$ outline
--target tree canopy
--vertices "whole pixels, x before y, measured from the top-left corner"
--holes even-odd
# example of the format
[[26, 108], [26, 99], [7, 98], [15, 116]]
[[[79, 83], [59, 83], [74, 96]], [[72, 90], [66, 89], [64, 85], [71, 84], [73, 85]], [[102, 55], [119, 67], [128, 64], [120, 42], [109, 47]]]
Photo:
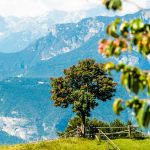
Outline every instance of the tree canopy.
[[85, 119], [90, 116], [91, 110], [98, 106], [98, 100], [103, 101], [110, 100], [114, 96], [116, 84], [111, 77], [108, 76], [104, 69], [104, 65], [102, 64], [96, 63], [95, 60], [91, 59], [85, 59], [87, 60], [80, 61], [76, 66], [74, 65], [69, 68], [64, 70], [64, 76], [56, 78], [51, 78], [52, 91], [51, 89], [52, 96], [51, 98], [54, 102], [55, 106], [59, 106], [63, 108], [67, 108], [70, 104], [72, 107], [72, 109], [82, 120], [83, 125], [85, 125]]

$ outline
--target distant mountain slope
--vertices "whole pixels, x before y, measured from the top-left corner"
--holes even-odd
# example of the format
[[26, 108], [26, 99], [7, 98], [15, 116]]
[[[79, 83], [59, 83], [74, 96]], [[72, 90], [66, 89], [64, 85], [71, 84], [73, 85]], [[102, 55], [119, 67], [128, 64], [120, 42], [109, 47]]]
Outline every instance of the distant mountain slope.
[[43, 77], [43, 78], [51, 76], [60, 76], [65, 68], [67, 68], [71, 66], [72, 65], [77, 64], [79, 60], [85, 59], [88, 58], [92, 58], [99, 62], [104, 63], [110, 61], [112, 61], [116, 63], [122, 61], [122, 62], [126, 62], [128, 64], [137, 66], [143, 69], [149, 69], [150, 65], [150, 64], [149, 60], [147, 60], [141, 55], [137, 52], [135, 50], [132, 54], [130, 53], [126, 53], [121, 56], [120, 57], [115, 59], [113, 58], [107, 58], [98, 53], [97, 48], [97, 41], [103, 36], [101, 35], [97, 35], [92, 38], [86, 43], [84, 44], [79, 48], [67, 53], [61, 54], [57, 56], [46, 61], [41, 61], [35, 65], [30, 68], [29, 69], [26, 73], [25, 76], [28, 77]]
[[[27, 48], [22, 51], [17, 53], [7, 54], [0, 54], [0, 73], [1, 71], [0, 78], [2, 78], [12, 76], [16, 76], [21, 74], [25, 74], [28, 70], [31, 67], [40, 62], [47, 60], [60, 54], [68, 52], [78, 48], [85, 43], [96, 34], [100, 32], [104, 29], [104, 24], [101, 22], [99, 22], [95, 19], [86, 19], [79, 23], [75, 24], [63, 24], [57, 25], [53, 28], [52, 28], [50, 33], [46, 36], [42, 38], [41, 38], [27, 47]], [[5, 76], [2, 75], [5, 74]]]
[[[9, 54], [4, 54], [0, 53], [0, 79], [6, 78], [9, 77], [24, 76], [28, 75], [32, 76], [31, 72], [31, 68], [35, 68], [39, 64], [44, 64], [49, 62], [49, 60], [63, 53], [65, 53], [76, 50], [80, 51], [80, 49], [82, 49], [87, 50], [86, 49], [90, 50], [89, 56], [94, 55], [97, 53], [97, 49], [98, 43], [100, 39], [106, 37], [105, 31], [107, 26], [111, 21], [115, 19], [115, 17], [93, 17], [95, 18], [90, 18], [84, 19], [81, 21], [77, 23], [59, 24], [54, 26], [50, 28], [49, 33], [48, 35], [39, 39], [31, 44], [26, 48], [23, 51], [15, 53]], [[122, 17], [122, 19], [127, 20], [134, 19], [132, 18], [142, 17], [145, 21], [149, 21], [145, 14], [147, 14], [146, 13], [142, 11], [135, 14], [127, 15]], [[38, 74], [35, 76], [39, 76]]]
[[[26, 47], [31, 43], [35, 41], [39, 38], [47, 34], [55, 24], [68, 23], [74, 23], [79, 21], [84, 18], [97, 16], [102, 14], [103, 10], [98, 7], [93, 9], [81, 11], [71, 12], [60, 11], [56, 10], [50, 11], [40, 16], [31, 18], [33, 17], [18, 18], [13, 16], [7, 17], [0, 17], [0, 52], [4, 52], [7, 53], [20, 51]], [[110, 15], [112, 15], [111, 12]]]
[[0, 132], [0, 144], [6, 145], [9, 144], [14, 144], [21, 143], [24, 141], [22, 140], [21, 139], [16, 137], [17, 136], [12, 136], [5, 132], [1, 131]]
[[[77, 63], [80, 59], [93, 58], [102, 63], [110, 60], [99, 54], [98, 54], [97, 50], [99, 39], [106, 37], [105, 31], [107, 24], [114, 20], [114, 17], [96, 17], [94, 18], [88, 18], [83, 20], [78, 23], [60, 24], [53, 26], [48, 35], [45, 36], [32, 43], [26, 48], [20, 52], [8, 54], [0, 53], [0, 134], [2, 138], [1, 143], [6, 144], [11, 143], [9, 144], [15, 143], [54, 138], [57, 136], [56, 131], [64, 129], [68, 121], [72, 116], [70, 109], [65, 109], [55, 108], [52, 101], [50, 101], [50, 83], [49, 78], [59, 76], [63, 74], [63, 69]], [[122, 61], [132, 65], [136, 65], [144, 69], [149, 69], [150, 65], [149, 60], [145, 58], [135, 51], [132, 53], [126, 53], [118, 58], [111, 58], [111, 61], [116, 62]], [[103, 120], [110, 121], [117, 117], [112, 110], [112, 106], [113, 100], [106, 103], [102, 103], [92, 112], [92, 116]], [[121, 97], [127, 99], [132, 95], [127, 93], [125, 89], [120, 85], [118, 85], [117, 90], [116, 97]], [[138, 13], [121, 17], [127, 20], [142, 16], [144, 12], [138, 12]], [[119, 117], [125, 121], [133, 117], [129, 116], [130, 112], [124, 112], [123, 117]], [[119, 75], [115, 73], [115, 81], [119, 81]], [[149, 21], [146, 17], [144, 21]], [[10, 138], [6, 138], [9, 134]]]
[[[62, 109], [54, 107], [53, 101], [50, 101], [50, 94], [49, 92], [50, 88], [49, 84], [49, 79], [37, 78], [10, 78], [0, 82], [0, 135], [2, 135], [0, 138], [0, 144], [12, 144], [16, 143], [33, 141], [45, 139], [52, 139], [57, 137], [56, 131], [63, 131], [66, 125], [67, 125], [68, 121], [73, 115], [72, 111], [69, 109]], [[111, 121], [118, 117], [113, 113], [112, 109], [112, 105], [113, 101], [108, 101], [110, 102], [104, 103], [100, 102], [100, 105], [93, 111], [92, 116], [106, 121]], [[117, 96], [125, 95], [124, 98], [128, 98], [128, 96], [123, 88], [119, 86], [117, 92]], [[128, 113], [124, 112], [122, 120], [127, 121], [129, 117], [128, 118]], [[105, 117], [107, 114], [107, 118]]]
[[[35, 140], [55, 138], [56, 136], [56, 126], [60, 124], [61, 120], [67, 120], [71, 117], [72, 113], [70, 111], [57, 108], [53, 107], [52, 101], [49, 100], [50, 96], [49, 91], [50, 87], [49, 86], [49, 80], [47, 79], [33, 79], [15, 78], [11, 78], [0, 82], [0, 131], [4, 132], [11, 136], [15, 136], [11, 140], [6, 143], [15, 143], [15, 138], [17, 138], [24, 142], [29, 141]], [[62, 123], [61, 128], [63, 129], [64, 127], [67, 123], [67, 121]], [[4, 139], [0, 142], [4, 144]]]

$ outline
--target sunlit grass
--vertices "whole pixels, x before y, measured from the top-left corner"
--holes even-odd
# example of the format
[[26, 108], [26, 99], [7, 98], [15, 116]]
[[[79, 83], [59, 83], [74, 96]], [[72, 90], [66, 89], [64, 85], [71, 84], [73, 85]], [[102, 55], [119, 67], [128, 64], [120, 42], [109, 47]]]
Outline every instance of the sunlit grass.
[[[29, 144], [21, 144], [9, 146], [0, 146], [0, 150], [104, 150], [108, 147], [107, 146], [105, 141], [101, 141], [100, 143], [95, 140], [90, 140], [79, 138], [69, 138], [65, 139], [61, 139], [50, 141], [41, 142]], [[150, 139], [139, 140], [131, 139], [117, 139], [112, 141], [122, 150], [149, 150], [150, 148]]]

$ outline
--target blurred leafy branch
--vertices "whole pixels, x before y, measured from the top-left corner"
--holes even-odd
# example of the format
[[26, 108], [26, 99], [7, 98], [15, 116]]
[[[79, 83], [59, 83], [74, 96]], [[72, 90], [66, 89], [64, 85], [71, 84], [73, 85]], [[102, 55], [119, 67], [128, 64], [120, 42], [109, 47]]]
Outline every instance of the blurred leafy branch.
[[[139, 51], [138, 52], [142, 54], [145, 59], [147, 59], [147, 57], [150, 53], [150, 24], [146, 24], [141, 18], [134, 19], [128, 22], [127, 21], [123, 21], [119, 18], [115, 20], [115, 21], [108, 25], [106, 33], [109, 35], [110, 39], [102, 39], [99, 45], [99, 52], [107, 57], [114, 57], [112, 56], [118, 57], [123, 53], [128, 51], [131, 52], [135, 49]], [[139, 92], [142, 91], [146, 94], [148, 93], [150, 96], [150, 71], [148, 70], [142, 70], [139, 68], [125, 64], [121, 63], [119, 64], [115, 64], [111, 62], [109, 62], [105, 64], [105, 68], [109, 73], [113, 70], [115, 70], [122, 73], [121, 78], [121, 82], [123, 86], [125, 86], [128, 91], [135, 93], [136, 96], [131, 99], [132, 100], [125, 101], [121, 99], [120, 98], [115, 100], [113, 107], [115, 113], [119, 115], [121, 111], [128, 107], [129, 108], [133, 110], [138, 123], [141, 127], [148, 127], [150, 123], [150, 100], [148, 99], [142, 99], [138, 98]], [[102, 0], [102, 3], [107, 7], [105, 8], [110, 9], [114, 11], [120, 10], [122, 9], [123, 1], [119, 0]], [[140, 8], [139, 6], [132, 1], [126, 0], [126, 1], [136, 5], [136, 6]]]
[[121, 10], [123, 6], [123, 4], [124, 2], [129, 3], [135, 6], [140, 9], [144, 9], [142, 7], [135, 2], [131, 0], [102, 0], [102, 2], [106, 7], [107, 9], [111, 9], [116, 11], [117, 10]]

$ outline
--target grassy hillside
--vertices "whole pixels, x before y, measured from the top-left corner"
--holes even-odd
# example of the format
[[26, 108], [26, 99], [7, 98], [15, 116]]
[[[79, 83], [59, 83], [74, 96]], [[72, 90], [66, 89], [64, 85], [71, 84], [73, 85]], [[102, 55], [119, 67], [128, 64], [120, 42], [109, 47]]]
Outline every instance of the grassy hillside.
[[[69, 138], [71, 139], [61, 139], [52, 141], [48, 141], [31, 144], [23, 144], [11, 146], [0, 146], [0, 150], [105, 150], [107, 147], [106, 143], [107, 142], [103, 141], [100, 143], [99, 144], [96, 140], [92, 140], [73, 138]], [[112, 141], [122, 150], [149, 150], [150, 146], [150, 139], [139, 140], [131, 139], [117, 139]]]

